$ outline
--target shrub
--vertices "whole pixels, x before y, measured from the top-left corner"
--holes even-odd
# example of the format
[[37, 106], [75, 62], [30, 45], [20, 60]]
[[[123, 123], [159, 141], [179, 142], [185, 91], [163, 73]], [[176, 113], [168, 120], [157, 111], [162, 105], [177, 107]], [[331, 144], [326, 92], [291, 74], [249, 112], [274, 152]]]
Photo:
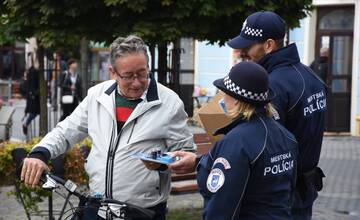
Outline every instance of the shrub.
[[[29, 153], [32, 147], [40, 141], [40, 138], [36, 138], [26, 143], [12, 142], [4, 142], [0, 143], [0, 176], [2, 177], [0, 180], [0, 186], [9, 185], [19, 184], [19, 189], [22, 194], [26, 208], [31, 211], [38, 212], [37, 203], [42, 202], [49, 194], [49, 192], [44, 190], [40, 187], [32, 188], [27, 188], [24, 184], [20, 183], [19, 179], [16, 175], [16, 166], [12, 158], [12, 152], [15, 148], [22, 147]], [[86, 151], [89, 151], [91, 147], [91, 142], [89, 139], [85, 139], [84, 141], [78, 144], [65, 154], [65, 160], [64, 164], [65, 172], [65, 178], [70, 179], [78, 184], [88, 184], [88, 177], [84, 169], [84, 158], [83, 156]], [[18, 193], [14, 190], [15, 191], [10, 192], [10, 195], [15, 195], [19, 201]], [[51, 171], [51, 162], [49, 165]]]

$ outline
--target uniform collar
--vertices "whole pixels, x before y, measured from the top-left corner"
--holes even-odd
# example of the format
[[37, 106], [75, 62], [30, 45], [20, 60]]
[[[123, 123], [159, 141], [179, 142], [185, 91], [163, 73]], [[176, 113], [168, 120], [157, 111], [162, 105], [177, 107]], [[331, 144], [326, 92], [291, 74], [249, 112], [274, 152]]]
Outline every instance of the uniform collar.
[[270, 74], [274, 69], [279, 68], [283, 66], [287, 66], [292, 64], [299, 63], [300, 61], [296, 44], [295, 45], [294, 43], [280, 49], [274, 51], [266, 55], [260, 60], [258, 61], [258, 65], [259, 64], [265, 68], [268, 72]]
[[217, 129], [213, 134], [214, 136], [221, 135], [221, 134], [225, 135], [229, 132], [239, 124], [245, 123], [246, 121], [241, 118], [238, 118], [234, 120], [224, 127]]

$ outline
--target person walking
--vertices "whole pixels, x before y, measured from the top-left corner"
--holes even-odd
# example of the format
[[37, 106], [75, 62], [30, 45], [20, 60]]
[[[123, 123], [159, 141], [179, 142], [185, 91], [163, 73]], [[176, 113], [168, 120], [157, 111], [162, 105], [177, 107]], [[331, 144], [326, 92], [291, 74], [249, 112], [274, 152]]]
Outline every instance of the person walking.
[[61, 75], [60, 79], [61, 97], [61, 106], [63, 113], [61, 117], [60, 116], [60, 121], [64, 120], [65, 118], [71, 114], [82, 100], [82, 80], [80, 76], [77, 72], [78, 66], [77, 61], [74, 59], [70, 59], [67, 61], [68, 69]]

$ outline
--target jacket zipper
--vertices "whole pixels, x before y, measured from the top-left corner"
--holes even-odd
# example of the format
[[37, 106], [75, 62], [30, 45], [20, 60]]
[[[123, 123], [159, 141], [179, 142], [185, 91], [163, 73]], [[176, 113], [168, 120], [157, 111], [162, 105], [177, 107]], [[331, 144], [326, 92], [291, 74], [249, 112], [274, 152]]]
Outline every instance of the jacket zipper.
[[109, 187], [108, 186], [109, 170], [110, 166], [109, 161], [110, 163], [110, 155], [113, 143], [114, 135], [114, 129], [112, 129], [111, 138], [110, 137], [110, 142], [108, 150], [107, 159], [106, 169], [105, 186], [105, 194], [107, 198], [110, 198], [110, 195], [108, 191]]
[[109, 168], [108, 188], [108, 192], [111, 199], [112, 199], [112, 193], [113, 177], [113, 173], [114, 161], [115, 153], [118, 147], [122, 131], [122, 128], [121, 130], [117, 137], [115, 141], [115, 145], [110, 153], [109, 157]]
[[[105, 184], [105, 189], [106, 197], [108, 198], [112, 198], [112, 174], [114, 158], [118, 143], [119, 142], [122, 131], [122, 128], [120, 131], [118, 135], [116, 136], [115, 143], [113, 141], [114, 139], [114, 130], [113, 128], [112, 133], [111, 140], [108, 152], [107, 159], [106, 173]], [[113, 122], [113, 123], [115, 130], [117, 130], [115, 126], [117, 126], [115, 122]]]
[[[112, 199], [113, 174], [114, 160], [115, 154], [119, 144], [121, 135], [123, 130], [123, 128], [122, 128], [117, 136], [115, 140], [115, 143], [113, 143], [113, 133], [115, 132], [112, 132], [111, 141], [108, 153], [107, 161], [106, 174], [105, 187], [106, 197]], [[137, 124], [137, 119], [135, 119], [130, 135], [128, 139], [127, 143], [129, 143], [133, 133], [136, 122]]]
[[127, 141], [127, 144], [129, 144], [131, 138], [134, 130], [134, 128], [137, 122], [137, 117], [134, 121], [134, 124], [133, 124], [131, 132]]

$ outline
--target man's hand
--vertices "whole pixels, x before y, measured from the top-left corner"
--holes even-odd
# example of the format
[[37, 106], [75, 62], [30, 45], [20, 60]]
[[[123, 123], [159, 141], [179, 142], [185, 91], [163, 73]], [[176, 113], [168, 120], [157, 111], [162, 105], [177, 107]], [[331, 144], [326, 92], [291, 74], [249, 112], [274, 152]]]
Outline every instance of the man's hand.
[[23, 162], [23, 164], [21, 174], [21, 181], [25, 181], [24, 182], [26, 186], [34, 188], [39, 182], [40, 178], [42, 174], [45, 170], [49, 170], [48, 166], [42, 161], [40, 159], [32, 158], [25, 158]]
[[180, 160], [177, 161], [169, 165], [169, 169], [170, 169], [176, 173], [178, 174], [182, 174], [194, 172], [197, 164], [196, 163], [196, 154], [194, 153], [182, 151], [174, 151], [176, 152], [171, 152], [171, 155], [174, 157], [180, 157]]

